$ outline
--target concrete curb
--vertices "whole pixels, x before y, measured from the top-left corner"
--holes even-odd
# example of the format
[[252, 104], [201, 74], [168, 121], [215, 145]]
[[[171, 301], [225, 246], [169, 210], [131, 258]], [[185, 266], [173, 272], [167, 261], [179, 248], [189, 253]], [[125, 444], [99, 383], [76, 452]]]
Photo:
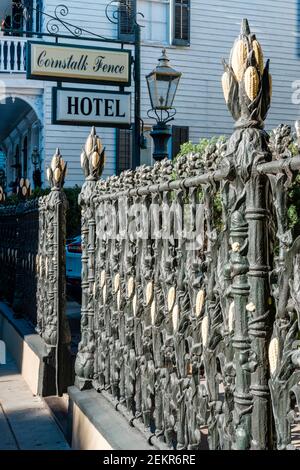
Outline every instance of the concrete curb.
[[21, 318], [15, 318], [13, 310], [4, 302], [0, 302], [0, 338], [5, 342], [7, 350], [9, 350], [13, 357], [21, 374], [28, 385], [33, 394], [43, 396], [52, 395], [53, 391], [51, 385], [53, 381], [53, 376], [54, 372], [50, 366], [46, 363], [47, 353], [44, 341], [35, 331], [33, 326], [27, 321]]
[[72, 442], [72, 449], [79, 450], [153, 450], [156, 448], [149, 445], [143, 435], [135, 428], [130, 426], [127, 420], [119, 413], [114, 408], [102, 395], [93, 390], [80, 391], [77, 387], [73, 386], [68, 388], [69, 400], [69, 410], [68, 417], [69, 421], [68, 430], [70, 434], [68, 437], [69, 442]]

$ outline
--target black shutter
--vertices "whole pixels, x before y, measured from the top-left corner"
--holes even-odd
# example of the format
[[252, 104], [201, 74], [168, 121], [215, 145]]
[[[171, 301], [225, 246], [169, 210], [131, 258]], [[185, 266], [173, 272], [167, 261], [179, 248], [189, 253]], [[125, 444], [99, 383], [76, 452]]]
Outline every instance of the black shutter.
[[180, 150], [180, 146], [184, 143], [189, 141], [189, 127], [187, 126], [172, 126], [172, 160], [176, 157]]
[[120, 0], [119, 3], [118, 21], [119, 33], [119, 40], [134, 40], [134, 24], [136, 12], [136, 0]]
[[41, 32], [42, 28], [42, 17], [43, 5], [43, 1], [41, 0], [37, 0], [36, 3], [36, 30], [37, 32]]
[[117, 150], [116, 154], [117, 160], [117, 174], [119, 174], [123, 171], [131, 168], [132, 164], [132, 130], [128, 129], [117, 129], [117, 140], [116, 138]]
[[173, 45], [190, 45], [190, 0], [174, 0], [174, 26]]

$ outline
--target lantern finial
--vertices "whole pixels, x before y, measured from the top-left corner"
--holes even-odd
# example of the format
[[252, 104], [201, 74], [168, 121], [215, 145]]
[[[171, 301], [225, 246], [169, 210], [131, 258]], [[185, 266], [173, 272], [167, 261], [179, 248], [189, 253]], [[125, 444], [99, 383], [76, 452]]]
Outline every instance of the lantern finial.
[[167, 52], [165, 47], [162, 51], [162, 54], [160, 58], [159, 59], [159, 66], [169, 67], [169, 63], [170, 61], [167, 55]]

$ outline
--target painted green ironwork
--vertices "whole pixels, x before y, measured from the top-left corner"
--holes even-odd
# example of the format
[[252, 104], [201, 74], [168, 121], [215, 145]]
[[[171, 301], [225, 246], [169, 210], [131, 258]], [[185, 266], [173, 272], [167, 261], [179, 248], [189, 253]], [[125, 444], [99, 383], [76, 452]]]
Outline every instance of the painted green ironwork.
[[70, 350], [71, 337], [66, 316], [66, 286], [65, 271], [66, 213], [68, 205], [66, 197], [62, 189], [66, 171], [66, 165], [57, 149], [48, 172], [49, 181], [52, 189], [49, 195], [34, 199], [28, 199], [30, 194], [28, 181], [22, 178], [19, 187], [20, 203], [13, 205], [1, 205], [0, 210], [0, 253], [1, 269], [0, 273], [1, 293], [4, 299], [12, 304], [15, 316], [24, 317], [32, 323], [43, 340], [45, 348], [43, 360], [45, 362], [44, 375], [41, 379], [40, 389], [43, 394], [63, 394], [72, 381], [72, 360]]
[[[158, 448], [197, 449], [204, 447], [207, 433], [210, 449], [293, 449], [293, 426], [299, 421], [300, 315], [299, 239], [293, 240], [287, 221], [287, 191], [300, 167], [300, 156], [293, 157], [289, 149], [293, 138], [290, 126], [280, 126], [269, 135], [263, 129], [271, 98], [271, 81], [268, 62], [264, 65], [261, 47], [244, 19], [240, 35], [234, 45], [229, 64], [224, 63], [223, 88], [226, 103], [236, 122], [234, 132], [225, 143], [220, 140], [206, 149], [203, 155], [192, 154], [180, 157], [174, 162], [165, 159], [151, 167], [143, 166], [106, 179], [98, 179], [104, 164], [101, 142], [93, 129], [82, 158], [86, 179], [79, 200], [82, 210], [82, 336], [76, 363], [76, 385], [81, 389], [93, 387], [101, 393]], [[136, 228], [131, 232], [127, 229], [137, 217]], [[189, 237], [194, 232], [199, 237], [198, 244]], [[175, 236], [175, 222], [179, 224], [179, 236]]]

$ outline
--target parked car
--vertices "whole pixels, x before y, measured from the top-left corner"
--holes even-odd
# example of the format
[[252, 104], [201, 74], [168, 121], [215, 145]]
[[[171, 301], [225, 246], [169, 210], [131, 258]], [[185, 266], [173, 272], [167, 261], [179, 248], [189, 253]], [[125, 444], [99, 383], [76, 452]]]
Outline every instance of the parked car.
[[69, 286], [77, 287], [81, 287], [81, 257], [82, 253], [81, 240], [81, 236], [77, 236], [70, 240], [67, 240], [66, 247], [66, 279]]

